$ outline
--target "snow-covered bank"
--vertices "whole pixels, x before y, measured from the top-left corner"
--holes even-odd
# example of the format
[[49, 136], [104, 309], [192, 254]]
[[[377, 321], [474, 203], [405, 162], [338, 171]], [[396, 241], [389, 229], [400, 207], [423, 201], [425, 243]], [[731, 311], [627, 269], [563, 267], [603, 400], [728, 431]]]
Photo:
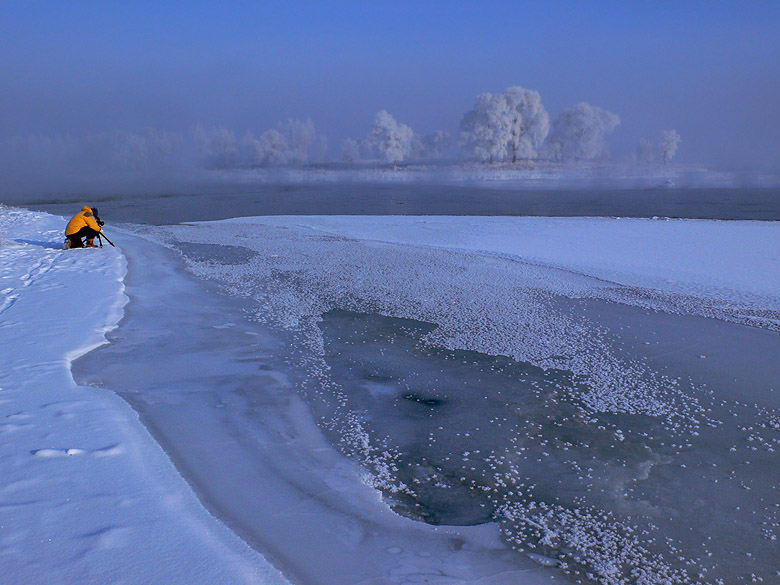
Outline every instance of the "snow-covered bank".
[[119, 249], [62, 251], [64, 218], [0, 207], [0, 444], [0, 581], [12, 585], [39, 583], [79, 584], [84, 583], [287, 583], [278, 572], [207, 512], [126, 403], [110, 391], [75, 385], [69, 370], [73, 359], [105, 342], [104, 334], [115, 327], [122, 316], [125, 261]]

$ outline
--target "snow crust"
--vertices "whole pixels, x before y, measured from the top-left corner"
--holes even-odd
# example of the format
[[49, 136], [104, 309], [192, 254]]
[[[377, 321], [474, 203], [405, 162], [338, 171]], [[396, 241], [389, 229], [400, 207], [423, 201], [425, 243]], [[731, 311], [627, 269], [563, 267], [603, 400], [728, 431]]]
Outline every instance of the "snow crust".
[[105, 333], [116, 327], [123, 314], [125, 260], [119, 248], [61, 250], [65, 219], [0, 206], [0, 479], [0, 581], [10, 585], [37, 583], [232, 583], [277, 584], [288, 583], [277, 570], [207, 513], [131, 408], [111, 391], [75, 385], [70, 373], [71, 361], [105, 342]]
[[[378, 217], [319, 216], [315, 217], [279, 217], [272, 220], [275, 225], [305, 228], [350, 238], [481, 252], [516, 257], [525, 261], [581, 273], [609, 283], [654, 290], [664, 294], [689, 297], [704, 302], [731, 305], [737, 312], [740, 306], [776, 310], [780, 308], [780, 261], [776, 252], [780, 247], [780, 226], [775, 222], [676, 220], [655, 220], [623, 218], [465, 217]], [[247, 218], [230, 220], [234, 223], [255, 223], [262, 220]]]
[[[590, 390], [579, 397], [594, 411], [648, 414], [674, 418], [669, 425], [698, 424], [700, 408], [694, 398], [679, 393], [675, 381], [652, 372], [640, 362], [630, 363], [616, 355], [598, 324], [555, 309], [556, 297], [608, 299], [663, 311], [716, 317], [771, 329], [780, 328], [780, 271], [772, 251], [780, 247], [780, 230], [774, 222], [675, 221], [605, 218], [321, 216], [313, 217], [286, 216], [247, 218], [189, 224], [160, 230], [177, 241], [239, 244], [258, 254], [253, 260], [239, 265], [191, 261], [195, 273], [227, 283], [237, 292], [259, 300], [258, 319], [270, 319], [283, 327], [308, 329], [312, 348], [321, 344], [315, 325], [322, 314], [331, 309], [361, 310], [436, 323], [439, 327], [429, 338], [430, 344], [510, 357], [542, 367], [566, 369], [588, 383]], [[455, 252], [431, 256], [425, 249]], [[276, 276], [289, 274], [282, 282]]]

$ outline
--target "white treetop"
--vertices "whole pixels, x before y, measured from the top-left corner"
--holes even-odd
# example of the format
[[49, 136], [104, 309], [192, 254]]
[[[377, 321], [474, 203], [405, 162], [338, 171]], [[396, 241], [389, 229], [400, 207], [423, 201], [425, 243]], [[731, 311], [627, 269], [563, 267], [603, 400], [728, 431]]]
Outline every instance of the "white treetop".
[[378, 151], [387, 162], [394, 163], [402, 161], [410, 155], [412, 151], [414, 134], [410, 127], [397, 121], [385, 110], [381, 110], [376, 115], [370, 132], [366, 140], [369, 145]]
[[562, 112], [554, 122], [552, 132], [548, 141], [549, 150], [558, 158], [567, 159], [593, 159], [603, 156], [606, 152], [605, 136], [615, 129], [620, 123], [620, 119], [616, 114], [590, 104], [582, 102]]
[[485, 162], [490, 161], [504, 160], [507, 154], [507, 145], [511, 137], [506, 123], [505, 102], [498, 96], [488, 93], [482, 93], [475, 98], [474, 108], [465, 114], [460, 125], [459, 140], [465, 151]]
[[537, 154], [537, 149], [545, 140], [549, 132], [549, 116], [542, 104], [539, 92], [515, 86], [507, 89], [503, 94], [510, 117], [509, 129], [510, 135], [510, 146], [513, 163], [519, 158], [535, 158]]
[[664, 130], [656, 141], [643, 138], [639, 140], [638, 153], [638, 157], [641, 162], [648, 163], [652, 163], [659, 160], [664, 164], [668, 163], [675, 155], [682, 137], [674, 130]]
[[205, 167], [216, 168], [229, 168], [236, 165], [239, 153], [235, 134], [230, 130], [222, 126], [208, 128], [198, 125], [191, 131], [198, 158]]
[[422, 147], [422, 155], [426, 158], [435, 159], [442, 158], [450, 148], [452, 141], [451, 135], [447, 132], [438, 130], [423, 137], [421, 141]]
[[[309, 161], [311, 151], [322, 139], [318, 137], [313, 122], [309, 119], [303, 121], [289, 118], [285, 123], [279, 126], [280, 130], [272, 129], [265, 131], [258, 139], [249, 131], [245, 136], [241, 145], [245, 164], [256, 166], [302, 164]], [[324, 146], [320, 146], [320, 150], [324, 150]]]
[[662, 132], [658, 145], [659, 153], [664, 164], [671, 160], [676, 153], [678, 146], [682, 139], [675, 129], [667, 130]]
[[290, 148], [284, 135], [280, 132], [273, 129], [265, 131], [257, 140], [251, 133], [247, 133], [242, 145], [248, 163], [253, 166], [278, 165], [290, 164]]
[[317, 139], [317, 135], [313, 121], [307, 118], [305, 121], [289, 118], [282, 127], [282, 132], [286, 140], [289, 150], [287, 158], [287, 163], [304, 163], [309, 161], [310, 150]]
[[484, 161], [499, 161], [511, 158], [513, 162], [519, 158], [533, 158], [537, 156], [537, 150], [544, 141], [549, 131], [549, 116], [543, 106], [539, 92], [514, 85], [500, 94], [483, 93], [475, 99], [474, 108], [465, 114], [461, 122], [459, 139], [462, 145], [468, 153]]

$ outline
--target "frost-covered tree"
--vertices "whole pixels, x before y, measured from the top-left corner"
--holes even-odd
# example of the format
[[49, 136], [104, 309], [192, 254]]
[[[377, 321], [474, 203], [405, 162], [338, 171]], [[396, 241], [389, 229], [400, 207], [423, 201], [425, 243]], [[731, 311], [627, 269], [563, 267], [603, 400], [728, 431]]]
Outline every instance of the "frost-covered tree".
[[282, 133], [276, 130], [271, 129], [264, 132], [261, 136], [259, 142], [259, 150], [265, 164], [278, 165], [289, 164], [291, 156], [291, 150], [286, 138]]
[[234, 132], [222, 126], [207, 128], [197, 125], [191, 133], [197, 157], [202, 165], [211, 168], [221, 169], [234, 167], [238, 164], [239, 156], [238, 144]]
[[342, 159], [348, 162], [354, 162], [361, 159], [361, 145], [358, 140], [351, 138], [347, 138], [342, 142], [341, 149], [341, 153]]
[[282, 130], [288, 149], [286, 164], [298, 164], [308, 162], [310, 155], [310, 151], [317, 141], [317, 135], [314, 124], [310, 118], [304, 121], [290, 118], [282, 125]]
[[421, 141], [421, 154], [424, 158], [435, 159], [441, 158], [450, 150], [452, 143], [452, 136], [447, 132], [439, 130], [423, 137]]
[[303, 121], [289, 118], [285, 123], [279, 125], [279, 130], [271, 129], [266, 131], [257, 139], [250, 131], [246, 134], [241, 144], [244, 162], [252, 166], [271, 166], [297, 164], [302, 164], [308, 162], [313, 151], [318, 150], [323, 153], [326, 145], [324, 137], [317, 135], [314, 124], [310, 119]]
[[[123, 171], [141, 172], [178, 166], [192, 161], [187, 158], [189, 152], [183, 135], [149, 127], [140, 132], [133, 132], [122, 130], [90, 135], [85, 138], [79, 154], [82, 161], [74, 161], [77, 167], [85, 159], [90, 159], [99, 168]], [[233, 150], [229, 135], [224, 134], [225, 128], [211, 129], [210, 137], [214, 141], [207, 144], [209, 150], [204, 152], [203, 162], [214, 168], [223, 168], [233, 163], [237, 152]], [[201, 138], [208, 133], [202, 129]]]
[[465, 114], [460, 124], [459, 141], [467, 153], [484, 161], [497, 161], [511, 159], [514, 163], [519, 158], [533, 158], [537, 156], [537, 150], [544, 141], [549, 131], [549, 116], [543, 106], [539, 92], [514, 85], [500, 94], [483, 93], [475, 99], [474, 108]]
[[412, 151], [414, 134], [410, 127], [397, 121], [385, 110], [381, 110], [376, 115], [370, 132], [366, 140], [368, 144], [380, 154], [387, 162], [396, 163], [408, 158]]
[[673, 158], [676, 153], [678, 146], [682, 139], [675, 129], [664, 130], [661, 135], [658, 145], [658, 149], [662, 160], [665, 165], [667, 163]]
[[459, 141], [465, 152], [485, 162], [491, 162], [505, 159], [507, 152], [507, 147], [510, 137], [505, 112], [505, 104], [501, 98], [490, 93], [484, 93], [476, 96], [473, 109], [467, 112], [462, 119], [460, 124]]
[[542, 145], [549, 132], [549, 116], [542, 104], [539, 92], [514, 86], [507, 89], [503, 95], [506, 101], [509, 114], [510, 150], [512, 162], [516, 162], [518, 157], [525, 158], [535, 158], [537, 154], [537, 148]]
[[143, 133], [146, 146], [147, 156], [152, 166], [159, 169], [167, 167], [168, 168], [179, 167], [192, 164], [191, 153], [185, 134], [152, 127], [146, 127]]
[[244, 142], [244, 145], [248, 153], [248, 162], [254, 166], [272, 166], [289, 164], [290, 160], [290, 149], [286, 137], [276, 129], [271, 129], [264, 132], [259, 139], [255, 139], [250, 132]]
[[593, 159], [601, 157], [606, 153], [605, 137], [615, 129], [620, 123], [620, 119], [616, 114], [590, 104], [583, 102], [563, 111], [553, 123], [552, 131], [548, 140], [548, 149], [552, 156], [558, 160], [581, 159]]
[[681, 140], [680, 135], [674, 130], [664, 130], [656, 141], [650, 140], [644, 138], [640, 139], [638, 150], [638, 157], [641, 162], [650, 163], [660, 160], [663, 164], [667, 164], [675, 155]]

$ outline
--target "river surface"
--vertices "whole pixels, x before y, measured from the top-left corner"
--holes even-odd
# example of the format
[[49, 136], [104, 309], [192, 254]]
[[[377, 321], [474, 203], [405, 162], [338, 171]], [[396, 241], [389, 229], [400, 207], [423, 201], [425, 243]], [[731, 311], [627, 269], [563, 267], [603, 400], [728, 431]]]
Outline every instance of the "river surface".
[[659, 217], [718, 219], [780, 220], [780, 187], [746, 187], [742, 188], [702, 187], [613, 188], [588, 185], [576, 188], [519, 188], [500, 184], [449, 185], [412, 183], [389, 184], [351, 183], [327, 184], [209, 185], [196, 190], [94, 195], [51, 195], [32, 198], [10, 195], [3, 198], [3, 202], [69, 216], [86, 203], [97, 206], [103, 219], [110, 222], [133, 222], [159, 225], [244, 216], [273, 215], [475, 215], [568, 217], [572, 216]]

